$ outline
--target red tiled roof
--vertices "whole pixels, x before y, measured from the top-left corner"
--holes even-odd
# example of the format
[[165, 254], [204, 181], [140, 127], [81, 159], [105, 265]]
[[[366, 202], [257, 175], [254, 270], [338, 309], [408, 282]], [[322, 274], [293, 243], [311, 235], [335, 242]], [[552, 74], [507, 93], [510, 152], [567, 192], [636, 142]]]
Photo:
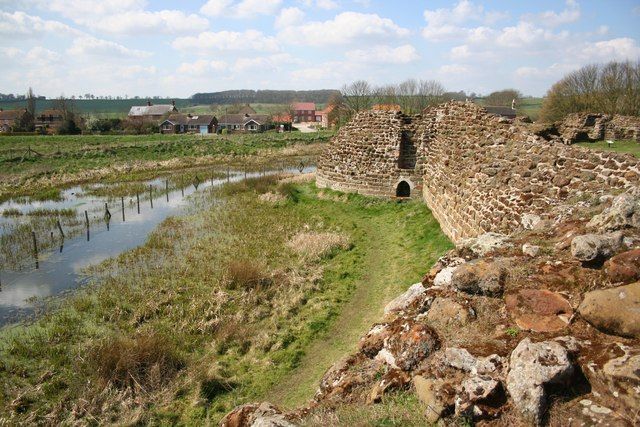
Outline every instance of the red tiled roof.
[[316, 107], [314, 102], [298, 102], [298, 103], [294, 103], [293, 102], [292, 107], [295, 111], [306, 110], [315, 110]]

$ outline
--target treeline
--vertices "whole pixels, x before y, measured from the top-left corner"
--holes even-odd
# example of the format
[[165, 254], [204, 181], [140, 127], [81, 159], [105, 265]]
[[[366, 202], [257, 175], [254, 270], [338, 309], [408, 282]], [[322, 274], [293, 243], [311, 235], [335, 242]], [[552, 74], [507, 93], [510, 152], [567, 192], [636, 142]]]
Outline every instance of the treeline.
[[580, 69], [569, 74], [552, 86], [544, 100], [541, 115], [542, 119], [549, 122], [560, 120], [569, 113], [582, 112], [590, 112], [636, 116], [640, 115], [640, 61], [613, 62], [605, 64], [594, 64], [585, 66]]
[[226, 91], [207, 93], [197, 93], [191, 96], [191, 100], [195, 103], [202, 104], [222, 104], [255, 103], [282, 104], [288, 104], [293, 101], [302, 102], [312, 102], [324, 104], [328, 102], [332, 97], [340, 93], [336, 90], [307, 90], [303, 91], [287, 90], [230, 90]]

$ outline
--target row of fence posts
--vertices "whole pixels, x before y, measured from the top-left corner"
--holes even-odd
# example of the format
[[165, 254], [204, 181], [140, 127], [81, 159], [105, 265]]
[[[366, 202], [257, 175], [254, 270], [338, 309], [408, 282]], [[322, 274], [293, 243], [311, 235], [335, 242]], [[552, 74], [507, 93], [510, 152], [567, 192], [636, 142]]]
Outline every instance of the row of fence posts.
[[[38, 244], [36, 234], [32, 229], [33, 253], [37, 270], [39, 267]], [[62, 252], [64, 246], [65, 236], [60, 220], [56, 220], [56, 225], [60, 235], [60, 252]], [[90, 223], [87, 209], [84, 211], [86, 231], [86, 239], [90, 242]], [[110, 228], [110, 220], [112, 216], [107, 203], [105, 203], [105, 218], [108, 231]], [[125, 212], [124, 197], [121, 197], [122, 222], [126, 222]], [[150, 208], [153, 209], [153, 185], [149, 185], [149, 190]], [[165, 192], [167, 204], [169, 201], [169, 185], [168, 180], [165, 180]], [[136, 191], [136, 198], [137, 214], [140, 214], [140, 194]], [[227, 164], [226, 175], [226, 182], [230, 183], [230, 166]], [[197, 190], [201, 182], [197, 174], [194, 183], [195, 190]], [[301, 174], [306, 166], [302, 161], [297, 168]], [[259, 173], [263, 176], [266, 176], [266, 168], [264, 165]], [[181, 183], [181, 194], [184, 198], [184, 185]], [[244, 178], [247, 179], [247, 169], [245, 165], [244, 170]], [[283, 160], [281, 171], [286, 170], [285, 164]], [[210, 179], [210, 182], [213, 187], [214, 181], [213, 174]], [[51, 238], [53, 242], [54, 234], [51, 230]]]

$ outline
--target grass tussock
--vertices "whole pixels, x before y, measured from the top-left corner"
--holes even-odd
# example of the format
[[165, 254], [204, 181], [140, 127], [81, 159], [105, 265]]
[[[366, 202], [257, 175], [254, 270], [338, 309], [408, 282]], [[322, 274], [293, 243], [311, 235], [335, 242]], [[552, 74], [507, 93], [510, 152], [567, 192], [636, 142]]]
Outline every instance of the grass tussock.
[[3, 209], [2, 215], [5, 217], [14, 217], [21, 216], [23, 215], [22, 211], [16, 208], [9, 208], [4, 210]]
[[77, 214], [76, 210], [70, 208], [62, 209], [39, 208], [26, 212], [26, 215], [34, 217], [75, 217]]
[[345, 250], [349, 248], [349, 238], [345, 234], [333, 232], [312, 232], [307, 231], [300, 232], [293, 236], [287, 243], [288, 247], [305, 259], [310, 260], [316, 260], [327, 257], [341, 249]]
[[227, 287], [231, 289], [250, 289], [259, 286], [266, 286], [271, 282], [267, 271], [263, 264], [251, 259], [234, 259], [229, 262], [226, 271], [226, 279]]
[[161, 334], [152, 333], [148, 334], [139, 334], [132, 338], [116, 336], [106, 338], [91, 351], [90, 365], [104, 386], [113, 386], [119, 389], [131, 389], [147, 393], [159, 389], [162, 385], [171, 381], [178, 371], [184, 367], [185, 363], [173, 342]]

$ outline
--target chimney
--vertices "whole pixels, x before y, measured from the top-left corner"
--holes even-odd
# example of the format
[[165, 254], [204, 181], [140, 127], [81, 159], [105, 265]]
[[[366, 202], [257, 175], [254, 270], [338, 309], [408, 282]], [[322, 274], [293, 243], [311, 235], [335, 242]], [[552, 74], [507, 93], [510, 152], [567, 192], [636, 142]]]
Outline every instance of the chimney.
[[152, 105], [150, 100], [147, 100], [147, 106], [151, 106]]

